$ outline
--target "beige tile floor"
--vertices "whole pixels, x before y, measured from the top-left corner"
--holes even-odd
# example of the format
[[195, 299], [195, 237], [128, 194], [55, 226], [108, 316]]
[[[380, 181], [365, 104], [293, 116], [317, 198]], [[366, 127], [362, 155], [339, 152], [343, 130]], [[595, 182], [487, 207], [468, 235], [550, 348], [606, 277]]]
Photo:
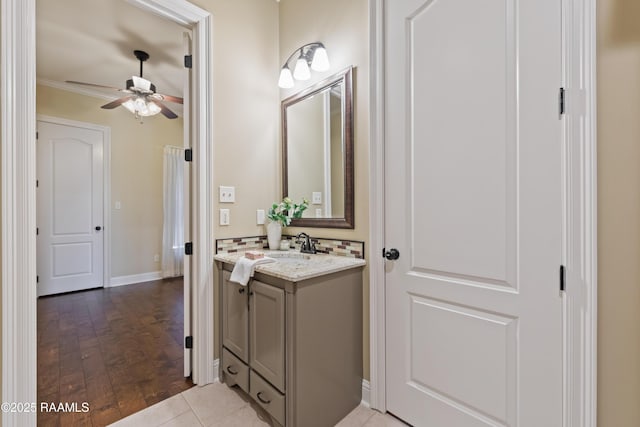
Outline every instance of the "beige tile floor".
[[[234, 388], [230, 388], [223, 384], [216, 383], [201, 387], [194, 387], [112, 424], [113, 427], [199, 427], [266, 427], [270, 426], [268, 418], [260, 408], [250, 402], [247, 396]], [[391, 416], [369, 409], [361, 405], [356, 408], [336, 425], [340, 427], [407, 427], [404, 423]]]

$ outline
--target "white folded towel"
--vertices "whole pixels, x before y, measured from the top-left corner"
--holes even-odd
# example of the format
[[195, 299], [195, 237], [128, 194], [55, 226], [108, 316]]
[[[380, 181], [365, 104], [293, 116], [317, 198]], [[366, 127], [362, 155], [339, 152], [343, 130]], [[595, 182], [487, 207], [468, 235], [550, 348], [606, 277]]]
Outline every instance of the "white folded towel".
[[243, 256], [239, 258], [236, 262], [230, 278], [229, 280], [233, 282], [239, 283], [240, 285], [245, 286], [248, 284], [250, 277], [253, 277], [254, 273], [254, 269], [256, 265], [269, 263], [277, 261], [275, 259], [267, 257], [257, 259], [253, 260], [247, 258]]

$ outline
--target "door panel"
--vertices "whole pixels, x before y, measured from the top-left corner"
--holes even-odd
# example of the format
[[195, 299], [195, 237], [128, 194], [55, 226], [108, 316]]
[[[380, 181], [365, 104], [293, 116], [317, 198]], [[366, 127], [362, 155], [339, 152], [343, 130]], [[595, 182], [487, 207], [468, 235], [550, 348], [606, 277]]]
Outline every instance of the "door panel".
[[415, 426], [560, 426], [562, 411], [562, 299], [558, 284], [561, 244], [561, 129], [556, 106], [560, 77], [560, 3], [554, 0], [397, 0], [385, 2], [385, 171], [385, 245], [399, 249], [400, 259], [386, 262], [387, 314], [387, 409]]
[[457, 400], [465, 403], [465, 410], [472, 412], [477, 419], [487, 416], [500, 420], [508, 420], [508, 397], [515, 394], [516, 341], [517, 323], [514, 319], [471, 308], [412, 295], [410, 303], [411, 350], [409, 364], [409, 384], [437, 399], [444, 399], [455, 405]]
[[222, 295], [223, 301], [223, 329], [222, 333], [223, 345], [232, 352], [245, 363], [249, 363], [249, 325], [248, 288], [239, 284], [229, 281], [231, 274], [227, 271], [223, 271]]
[[253, 280], [250, 285], [250, 304], [249, 317], [250, 321], [249, 336], [250, 367], [282, 392], [285, 391], [285, 296], [284, 290]]
[[103, 193], [103, 133], [98, 130], [38, 121], [37, 162], [38, 185], [37, 198], [37, 216], [38, 230], [37, 253], [38, 295], [44, 295], [81, 290], [103, 286]]
[[91, 243], [72, 243], [68, 244], [55, 244], [51, 246], [53, 259], [53, 277], [59, 277], [68, 276], [76, 274], [84, 274], [91, 273], [92, 265], [92, 256], [93, 248]]
[[[507, 141], [514, 141], [515, 75], [513, 0], [497, 1], [455, 0], [449, 1], [416, 2], [417, 9], [406, 17], [408, 53], [409, 93], [425, 95], [412, 97], [408, 106], [407, 117], [411, 131], [408, 142], [413, 153], [410, 178], [411, 200], [420, 216], [410, 219], [415, 229], [413, 261], [416, 268], [479, 278], [484, 281], [504, 283], [513, 282], [515, 253], [513, 173], [516, 147]], [[465, 235], [465, 240], [450, 238], [455, 234]]]

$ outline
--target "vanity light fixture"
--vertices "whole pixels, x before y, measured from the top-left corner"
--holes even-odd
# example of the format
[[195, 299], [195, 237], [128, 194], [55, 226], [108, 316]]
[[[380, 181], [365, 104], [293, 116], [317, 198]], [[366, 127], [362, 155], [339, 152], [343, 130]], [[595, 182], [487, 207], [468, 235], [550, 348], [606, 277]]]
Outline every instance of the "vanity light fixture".
[[[289, 57], [281, 69], [278, 85], [282, 88], [290, 88], [294, 86], [294, 79], [303, 81], [311, 78], [310, 68], [315, 71], [321, 72], [326, 71], [330, 68], [330, 65], [326, 49], [321, 42], [314, 42], [305, 45], [295, 50]], [[297, 56], [295, 67], [292, 75], [289, 65], [292, 59]]]

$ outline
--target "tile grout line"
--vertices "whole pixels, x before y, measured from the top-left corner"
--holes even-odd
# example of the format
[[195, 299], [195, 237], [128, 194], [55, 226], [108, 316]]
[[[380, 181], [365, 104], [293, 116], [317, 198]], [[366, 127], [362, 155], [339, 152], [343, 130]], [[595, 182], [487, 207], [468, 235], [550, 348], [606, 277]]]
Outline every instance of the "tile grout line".
[[[130, 417], [137, 414], [141, 413], [150, 408], [152, 408], [157, 405], [166, 405], [168, 400], [177, 397], [175, 396], [180, 396], [184, 400], [187, 405], [188, 409], [161, 423], [155, 427], [160, 427], [167, 424], [188, 412], [194, 412], [186, 399], [182, 395], [183, 391], [179, 394], [166, 399], [156, 404], [151, 406], [129, 416]], [[129, 418], [127, 416], [125, 419]]]
[[[186, 390], [180, 393], [180, 394], [187, 404], [187, 405], [193, 413], [198, 421], [201, 427], [204, 427], [205, 425], [203, 421], [190, 403], [189, 401], [184, 394], [189, 390]], [[198, 385], [194, 385], [194, 387], [198, 387]]]

